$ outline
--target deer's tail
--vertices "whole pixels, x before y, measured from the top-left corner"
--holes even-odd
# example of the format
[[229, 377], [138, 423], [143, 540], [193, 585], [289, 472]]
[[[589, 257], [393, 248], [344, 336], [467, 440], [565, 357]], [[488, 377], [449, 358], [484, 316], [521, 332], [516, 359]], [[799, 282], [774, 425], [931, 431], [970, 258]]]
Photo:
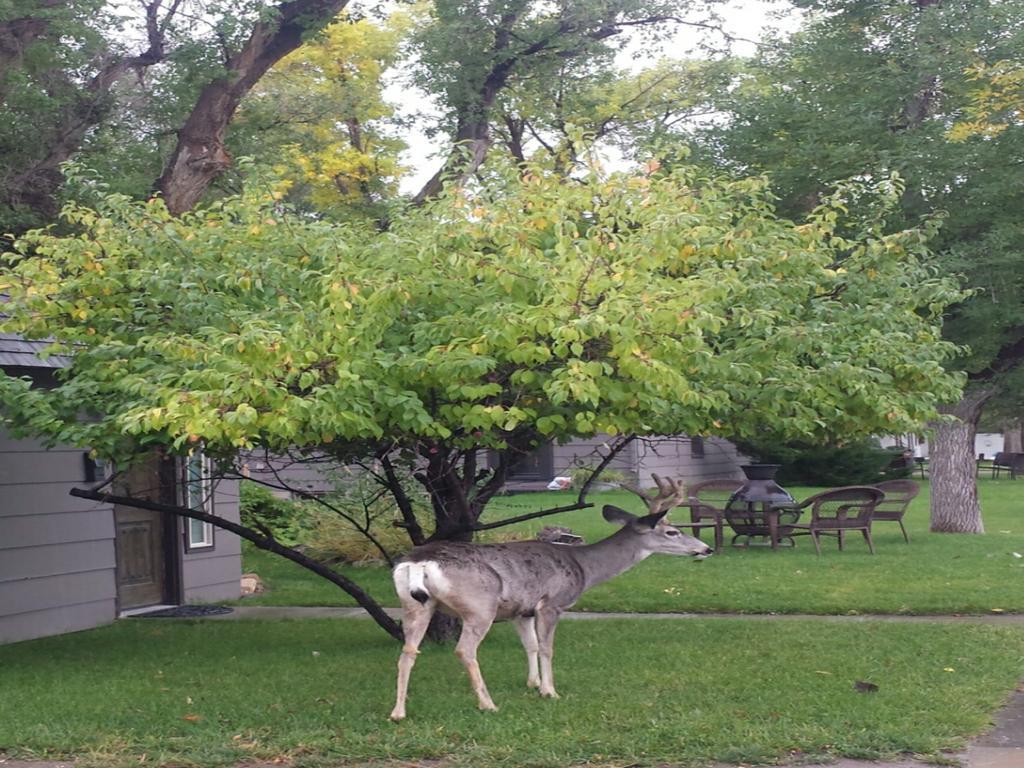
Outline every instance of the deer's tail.
[[402, 592], [406, 592], [419, 603], [424, 604], [430, 599], [430, 593], [426, 583], [426, 563], [404, 562], [395, 567], [394, 578], [397, 591], [401, 597]]

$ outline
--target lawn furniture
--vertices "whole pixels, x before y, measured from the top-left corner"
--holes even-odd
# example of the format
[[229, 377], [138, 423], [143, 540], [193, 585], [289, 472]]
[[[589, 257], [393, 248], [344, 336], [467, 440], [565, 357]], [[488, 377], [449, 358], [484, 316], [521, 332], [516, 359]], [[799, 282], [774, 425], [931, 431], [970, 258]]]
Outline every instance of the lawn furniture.
[[782, 511], [791, 511], [800, 514], [810, 509], [810, 520], [804, 523], [792, 523], [788, 525], [789, 536], [810, 535], [814, 543], [817, 554], [821, 554], [820, 535], [837, 535], [839, 549], [844, 550], [845, 533], [849, 531], [860, 531], [864, 537], [871, 553], [875, 554], [871, 533], [871, 528], [875, 507], [884, 497], [884, 492], [873, 486], [846, 486], [825, 491], [810, 497], [798, 505]]
[[692, 485], [689, 489], [689, 501], [679, 506], [690, 508], [690, 527], [696, 537], [699, 527], [715, 527], [715, 549], [720, 552], [724, 545], [725, 508], [730, 498], [744, 485], [741, 479], [711, 479]]
[[876, 504], [873, 514], [873, 522], [884, 521], [891, 521], [899, 523], [905, 542], [909, 543], [909, 538], [903, 522], [903, 518], [910, 503], [918, 494], [920, 489], [918, 484], [912, 480], [906, 479], [901, 479], [881, 482], [873, 486], [883, 492], [884, 498]]
[[789, 534], [788, 524], [797, 520], [800, 513], [789, 510], [795, 502], [792, 496], [774, 481], [774, 475], [780, 466], [771, 464], [753, 464], [741, 466], [746, 478], [730, 480], [711, 480], [695, 485], [691, 490], [691, 496], [720, 510], [721, 516], [734, 532], [731, 546], [747, 547], [763, 542], [776, 550], [786, 541], [792, 547], [793, 541]]
[[1009, 472], [1010, 479], [1016, 479], [1017, 473], [1024, 473], [1024, 453], [1002, 452], [997, 452], [993, 460], [991, 467], [992, 477], [997, 479], [1003, 471]]
[[679, 508], [689, 510], [690, 522], [676, 522], [677, 527], [690, 529], [693, 536], [698, 539], [701, 531], [708, 528], [712, 529], [714, 540], [714, 549], [717, 553], [722, 551], [724, 544], [724, 519], [720, 510], [708, 504], [703, 503], [695, 499], [691, 498], [679, 504]]

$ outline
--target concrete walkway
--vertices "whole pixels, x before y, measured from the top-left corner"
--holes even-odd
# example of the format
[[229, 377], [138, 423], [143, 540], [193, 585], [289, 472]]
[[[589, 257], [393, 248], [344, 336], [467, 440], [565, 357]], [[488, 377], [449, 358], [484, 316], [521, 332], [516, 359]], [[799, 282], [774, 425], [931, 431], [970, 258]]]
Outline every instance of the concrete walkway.
[[[859, 623], [881, 621], [917, 623], [986, 624], [1024, 627], [1024, 614], [954, 615], [853, 614], [847, 615], [789, 614], [686, 613], [573, 612], [566, 612], [562, 618], [573, 620], [627, 619], [640, 620], [687, 620], [732, 619], [775, 621], [806, 620]], [[325, 618], [370, 619], [369, 615], [360, 607], [327, 607], [251, 606], [232, 606], [233, 613], [200, 617], [204, 620], [274, 619], [318, 619]], [[385, 608], [386, 613], [394, 618], [401, 618], [401, 610], [394, 608]], [[1016, 768], [1024, 768], [1023, 763]]]

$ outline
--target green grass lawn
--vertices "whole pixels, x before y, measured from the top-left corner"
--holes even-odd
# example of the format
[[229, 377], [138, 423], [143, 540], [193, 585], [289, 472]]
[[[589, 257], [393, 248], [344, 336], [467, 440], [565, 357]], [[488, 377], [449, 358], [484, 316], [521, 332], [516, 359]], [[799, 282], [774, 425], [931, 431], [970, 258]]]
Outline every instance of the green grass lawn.
[[[407, 721], [389, 724], [398, 647], [369, 621], [182, 621], [134, 619], [91, 631], [0, 647], [0, 754], [22, 757], [78, 757], [82, 766], [221, 766], [287, 755], [296, 768], [390, 760], [445, 758], [444, 766], [699, 765], [713, 761], [757, 763], [837, 756], [881, 758], [905, 752], [934, 757], [984, 730], [1024, 670], [1024, 633], [1006, 627], [870, 623], [854, 625], [799, 620], [776, 623], [738, 619], [564, 622], [559, 629], [556, 675], [561, 701], [543, 700], [525, 688], [525, 659], [511, 625], [499, 624], [481, 646], [480, 661], [499, 713], [479, 713], [465, 674], [449, 648], [426, 645], [413, 674]], [[858, 679], [879, 685], [877, 693], [854, 692]]]
[[[912, 541], [905, 545], [896, 523], [877, 523], [873, 530], [878, 555], [872, 556], [859, 536], [850, 536], [846, 552], [838, 552], [833, 538], [823, 541], [823, 556], [816, 556], [809, 538], [798, 539], [797, 548], [775, 551], [765, 548], [739, 549], [727, 547], [724, 553], [701, 562], [655, 555], [631, 571], [585, 594], [576, 608], [593, 611], [656, 611], [820, 613], [988, 613], [994, 609], [1024, 613], [1024, 560], [1013, 553], [1024, 554], [1024, 482], [982, 479], [978, 481], [987, 533], [979, 536], [928, 533], [928, 487], [926, 482], [905, 519]], [[261, 574], [270, 590], [243, 602], [256, 605], [353, 605], [341, 590], [285, 560], [259, 551], [247, 550], [245, 568]], [[600, 518], [600, 506], [610, 502], [638, 512], [641, 508], [635, 497], [623, 492], [594, 494], [595, 509], [573, 512], [504, 529], [530, 538], [545, 523], [567, 525], [591, 542], [609, 534], [615, 529]], [[566, 502], [566, 494], [546, 493], [500, 497], [488, 509], [487, 520], [519, 514]], [[342, 569], [386, 605], [396, 605], [387, 568], [364, 566]], [[799, 500], [814, 489], [791, 489]]]

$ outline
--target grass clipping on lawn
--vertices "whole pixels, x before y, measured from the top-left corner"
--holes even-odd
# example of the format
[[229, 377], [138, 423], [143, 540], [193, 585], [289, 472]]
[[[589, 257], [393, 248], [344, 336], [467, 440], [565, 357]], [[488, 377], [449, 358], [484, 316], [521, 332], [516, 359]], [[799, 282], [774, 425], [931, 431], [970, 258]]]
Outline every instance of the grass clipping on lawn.
[[[398, 647], [367, 621], [120, 622], [97, 630], [1, 647], [0, 752], [11, 756], [82, 757], [82, 765], [226, 765], [288, 756], [296, 767], [367, 761], [441, 758], [453, 766], [563, 766], [576, 763], [697, 765], [713, 761], [757, 763], [838, 756], [880, 758], [906, 752], [927, 755], [958, 748], [985, 728], [1024, 670], [1024, 631], [988, 626], [711, 619], [689, 620], [563, 622], [559, 629], [556, 675], [561, 701], [544, 700], [525, 687], [526, 662], [511, 625], [498, 625], [482, 645], [479, 659], [499, 713], [478, 713], [466, 676], [449, 647], [425, 646], [412, 676], [408, 721], [389, 724]], [[857, 680], [879, 686], [871, 695], [854, 690]]]

